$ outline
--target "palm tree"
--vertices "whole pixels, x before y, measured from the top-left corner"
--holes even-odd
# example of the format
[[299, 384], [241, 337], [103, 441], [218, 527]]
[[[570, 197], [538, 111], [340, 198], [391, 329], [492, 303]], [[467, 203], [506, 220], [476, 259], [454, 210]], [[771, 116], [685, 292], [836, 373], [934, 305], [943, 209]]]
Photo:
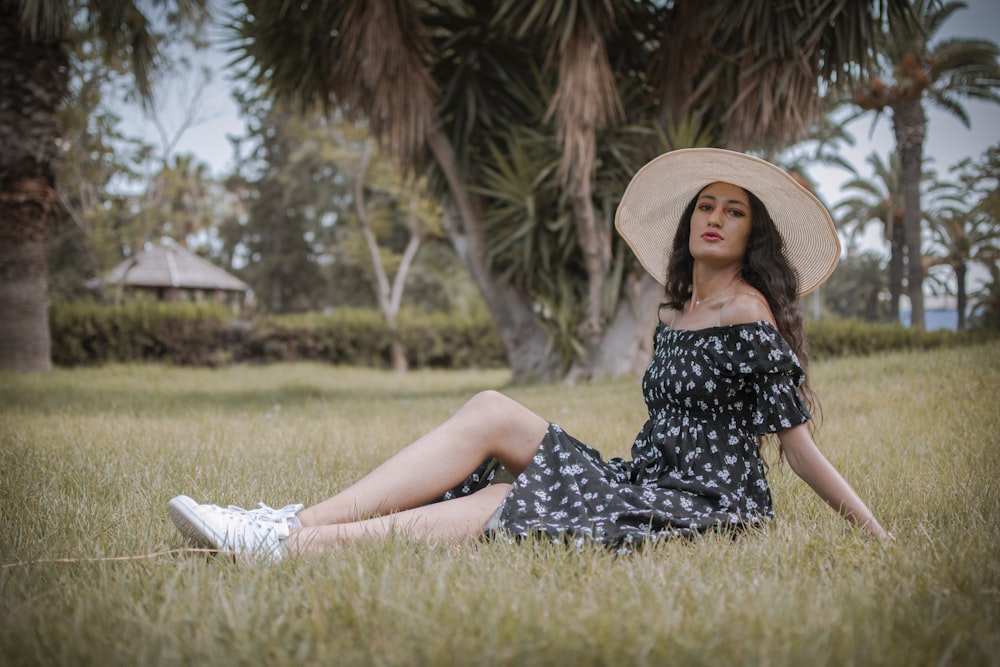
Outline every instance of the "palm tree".
[[[111, 58], [129, 54], [138, 94], [147, 101], [151, 95], [151, 71], [155, 62], [157, 35], [136, 1], [0, 0], [0, 264], [4, 265], [0, 277], [0, 368], [31, 371], [51, 368], [45, 247], [49, 224], [57, 206], [53, 166], [61, 131], [57, 116], [68, 86], [68, 42], [76, 36], [75, 27], [91, 34]], [[163, 20], [195, 25], [204, 18], [205, 0], [174, 0], [173, 9]]]
[[[961, 103], [964, 98], [999, 102], [1000, 70], [997, 45], [992, 41], [973, 39], [952, 39], [931, 43], [949, 16], [966, 7], [964, 2], [939, 2], [935, 0], [915, 0], [913, 5], [920, 22], [917, 26], [900, 22], [892, 25], [877, 43], [883, 74], [872, 77], [868, 86], [854, 96], [854, 100], [862, 109], [880, 112], [888, 108], [892, 113], [892, 123], [902, 175], [905, 214], [903, 219], [908, 257], [920, 259], [922, 210], [920, 204], [920, 187], [926, 126], [925, 99], [956, 116], [968, 127], [969, 119]], [[913, 324], [922, 327], [924, 322], [923, 285], [924, 269], [921, 261], [909, 261], [907, 269]]]
[[978, 292], [972, 295], [972, 310], [973, 320], [978, 324], [984, 327], [1000, 331], [1000, 264], [994, 264], [989, 267], [990, 281], [984, 284]]
[[[651, 323], [633, 317], [632, 336], [607, 336], [610, 325], [636, 306], [624, 294], [640, 301], [659, 298], [658, 286], [623, 258], [610, 231], [615, 202], [602, 187], [610, 186], [619, 197], [628, 174], [666, 147], [679, 126], [695, 121], [694, 136], [707, 136], [712, 144], [746, 149], [787, 144], [800, 136], [819, 110], [817, 78], [825, 88], [844, 86], [867, 59], [878, 12], [904, 19], [910, 9], [904, 0], [885, 3], [743, 2], [735, 12], [729, 3], [575, 0], [554, 5], [527, 0], [408, 2], [401, 0], [344, 0], [321, 3], [279, 3], [245, 0], [246, 14], [237, 19], [240, 57], [249, 78], [281, 98], [366, 118], [375, 136], [414, 173], [428, 166], [445, 201], [442, 208], [453, 241], [473, 275], [496, 322], [517, 380], [552, 374], [557, 365], [539, 318], [548, 299], [585, 313], [579, 326], [559, 329], [584, 341], [582, 356], [599, 360], [632, 352], [638, 340], [648, 340]], [[536, 285], [545, 283], [540, 262], [522, 283], [503, 280], [485, 220], [493, 201], [479, 191], [491, 159], [525, 129], [554, 137], [561, 157], [555, 170], [543, 162], [532, 187], [559, 192], [555, 221], [567, 210], [576, 254], [569, 270], [578, 271], [587, 289], [538, 292]], [[602, 136], [624, 142], [604, 149]], [[549, 233], [562, 235], [567, 229], [558, 224]], [[530, 100], [541, 102], [539, 115]]]
[[854, 178], [845, 183], [841, 188], [854, 194], [836, 203], [832, 208], [839, 227], [848, 234], [848, 253], [852, 254], [858, 240], [866, 231], [870, 223], [877, 222], [882, 225], [883, 237], [890, 249], [888, 284], [891, 304], [890, 311], [892, 321], [899, 322], [899, 303], [903, 290], [905, 239], [903, 225], [904, 214], [901, 177], [898, 159], [894, 154], [886, 163], [875, 152], [866, 159], [874, 171], [873, 179]]
[[939, 193], [927, 215], [931, 233], [930, 242], [931, 250], [924, 262], [926, 268], [949, 266], [954, 274], [959, 331], [966, 329], [966, 315], [968, 307], [967, 277], [970, 264], [979, 264], [991, 269], [1000, 263], [1000, 221], [996, 216], [998, 166], [1000, 162], [1000, 148], [995, 147], [986, 153], [982, 164], [973, 164], [971, 160], [966, 160], [956, 166], [958, 182], [941, 182], [935, 190]]
[[876, 322], [882, 317], [881, 299], [886, 287], [886, 273], [883, 258], [873, 251], [866, 251], [859, 254], [850, 254], [841, 261], [836, 271], [825, 286], [825, 300], [832, 311], [844, 317], [854, 317], [860, 315], [865, 321]]

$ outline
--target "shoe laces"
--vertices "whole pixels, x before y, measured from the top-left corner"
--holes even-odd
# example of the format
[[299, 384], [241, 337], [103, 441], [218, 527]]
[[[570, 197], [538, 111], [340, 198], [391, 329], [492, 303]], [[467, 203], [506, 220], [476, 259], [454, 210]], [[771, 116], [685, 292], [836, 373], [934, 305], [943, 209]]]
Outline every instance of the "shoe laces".
[[259, 502], [259, 508], [250, 510], [234, 505], [229, 505], [228, 510], [258, 521], [273, 523], [290, 520], [294, 518], [298, 511], [302, 510], [304, 506], [301, 504], [290, 504], [278, 509], [272, 508], [268, 506], [263, 502]]

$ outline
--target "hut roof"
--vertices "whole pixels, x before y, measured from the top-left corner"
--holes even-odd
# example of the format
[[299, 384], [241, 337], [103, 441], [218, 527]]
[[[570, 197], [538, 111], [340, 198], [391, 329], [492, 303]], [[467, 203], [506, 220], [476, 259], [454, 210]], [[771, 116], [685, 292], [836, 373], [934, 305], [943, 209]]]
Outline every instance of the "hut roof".
[[168, 238], [163, 238], [160, 243], [148, 247], [116, 266], [105, 278], [105, 283], [124, 286], [154, 288], [170, 287], [184, 289], [220, 290], [245, 292], [250, 288], [247, 284]]

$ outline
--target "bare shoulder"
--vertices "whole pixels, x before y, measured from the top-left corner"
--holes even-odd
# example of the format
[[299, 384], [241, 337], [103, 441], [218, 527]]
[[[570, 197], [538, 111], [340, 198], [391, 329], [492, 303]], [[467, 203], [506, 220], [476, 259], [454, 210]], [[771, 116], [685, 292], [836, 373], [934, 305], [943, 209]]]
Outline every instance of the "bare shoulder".
[[675, 321], [678, 317], [684, 314], [680, 311], [676, 310], [666, 304], [661, 304], [658, 309], [658, 318], [661, 323], [671, 328]]
[[723, 305], [720, 314], [720, 321], [722, 325], [729, 325], [750, 323], [764, 321], [775, 323], [773, 314], [764, 297], [757, 290], [749, 290], [736, 295]]

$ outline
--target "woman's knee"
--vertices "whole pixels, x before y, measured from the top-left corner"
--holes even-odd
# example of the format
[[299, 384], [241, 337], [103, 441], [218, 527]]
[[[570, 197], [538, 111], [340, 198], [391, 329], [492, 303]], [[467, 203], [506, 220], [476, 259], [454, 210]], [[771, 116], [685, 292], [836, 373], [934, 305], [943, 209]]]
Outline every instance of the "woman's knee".
[[513, 399], [495, 390], [487, 390], [478, 393], [469, 400], [463, 408], [464, 416], [478, 433], [476, 444], [483, 448], [483, 454], [497, 457], [512, 472], [518, 472], [525, 467], [534, 455], [548, 427], [548, 422]]
[[518, 403], [501, 392], [494, 390], [485, 390], [479, 392], [471, 397], [465, 405], [465, 409], [486, 415], [491, 415], [505, 412], [511, 410], [516, 406], [521, 407]]

